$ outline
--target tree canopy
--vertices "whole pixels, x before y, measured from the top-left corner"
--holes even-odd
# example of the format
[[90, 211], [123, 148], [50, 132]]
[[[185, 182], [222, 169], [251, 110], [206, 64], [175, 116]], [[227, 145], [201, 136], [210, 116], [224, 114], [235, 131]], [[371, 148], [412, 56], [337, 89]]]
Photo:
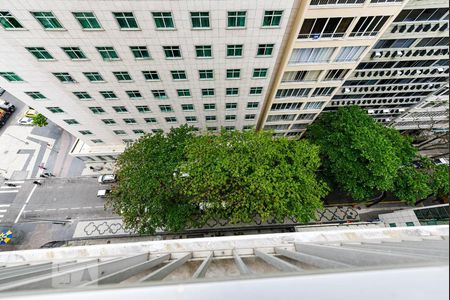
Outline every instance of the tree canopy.
[[46, 126], [48, 125], [47, 118], [43, 115], [39, 113], [32, 117], [32, 121], [33, 125], [40, 127]]

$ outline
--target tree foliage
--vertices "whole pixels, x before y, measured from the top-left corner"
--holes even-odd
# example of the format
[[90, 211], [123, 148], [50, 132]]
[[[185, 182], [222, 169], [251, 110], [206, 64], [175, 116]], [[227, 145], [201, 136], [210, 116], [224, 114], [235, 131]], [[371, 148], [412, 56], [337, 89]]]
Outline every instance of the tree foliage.
[[33, 125], [40, 127], [46, 126], [48, 125], [47, 118], [43, 115], [39, 113], [32, 117], [32, 121]]
[[409, 204], [414, 205], [416, 201], [426, 198], [432, 194], [432, 190], [429, 173], [423, 170], [417, 169], [413, 166], [404, 166], [406, 167], [401, 167], [398, 171], [393, 190], [395, 196], [405, 202]]

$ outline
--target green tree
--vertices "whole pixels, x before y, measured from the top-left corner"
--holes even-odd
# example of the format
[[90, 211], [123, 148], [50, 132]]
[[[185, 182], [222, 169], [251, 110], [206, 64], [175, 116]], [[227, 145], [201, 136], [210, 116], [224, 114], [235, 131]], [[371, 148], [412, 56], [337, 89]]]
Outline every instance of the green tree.
[[[307, 134], [311, 141], [320, 146], [324, 167], [322, 171], [324, 175], [334, 186], [347, 193], [357, 200], [368, 200], [380, 191], [394, 191], [397, 178], [401, 167], [411, 165], [412, 161], [416, 155], [416, 151], [412, 146], [409, 140], [393, 129], [387, 128], [377, 123], [364, 111], [356, 106], [339, 108], [336, 113], [323, 114], [318, 122], [309, 127]], [[420, 183], [418, 188], [423, 187], [422, 182], [423, 178], [416, 173], [406, 176], [405, 172], [413, 170], [409, 167], [401, 170], [402, 183], [398, 183], [396, 187]], [[425, 194], [425, 190], [413, 192], [418, 195]]]
[[48, 125], [47, 118], [43, 115], [39, 113], [32, 117], [33, 125], [40, 127], [46, 126]]
[[183, 192], [191, 203], [202, 209], [201, 221], [205, 222], [211, 218], [229, 220], [233, 222], [250, 222], [254, 216], [259, 215], [263, 221], [273, 218], [281, 222], [287, 217], [294, 217], [301, 222], [307, 222], [314, 218], [315, 211], [322, 206], [321, 198], [327, 194], [328, 189], [325, 183], [316, 177], [316, 172], [320, 166], [319, 149], [305, 140], [297, 141], [281, 138], [273, 139], [271, 132], [237, 131], [223, 131], [217, 135], [206, 135], [190, 140], [186, 148], [187, 161], [179, 167], [180, 172], [177, 178]]
[[434, 167], [431, 174], [432, 178], [432, 182], [431, 186], [433, 194], [434, 195], [438, 198], [448, 197], [449, 193], [449, 169], [448, 165], [437, 165], [439, 166], [434, 166]]
[[174, 128], [166, 135], [159, 133], [144, 136], [125, 150], [118, 158], [116, 165], [118, 169], [117, 173], [118, 181], [109, 195], [107, 200], [115, 212], [121, 215], [126, 226], [136, 230], [140, 233], [153, 233], [159, 228], [169, 231], [178, 231], [186, 227], [197, 210], [195, 206], [189, 204], [181, 194], [174, 179], [174, 172], [185, 157], [184, 150], [186, 143], [194, 137], [191, 129], [186, 126]]
[[432, 189], [430, 180], [431, 178], [429, 173], [423, 170], [417, 169], [413, 166], [404, 166], [399, 169], [397, 173], [397, 178], [396, 178], [393, 191], [395, 196], [399, 199], [409, 204], [414, 205], [416, 201], [426, 198], [432, 194]]

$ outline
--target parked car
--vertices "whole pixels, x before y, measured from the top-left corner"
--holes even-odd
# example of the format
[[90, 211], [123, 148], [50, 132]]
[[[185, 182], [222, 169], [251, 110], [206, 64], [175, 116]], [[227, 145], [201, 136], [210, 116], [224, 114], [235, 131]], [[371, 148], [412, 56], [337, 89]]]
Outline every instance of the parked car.
[[6, 89], [0, 88], [0, 96], [2, 96], [4, 94], [5, 90]]
[[29, 126], [33, 125], [33, 119], [28, 117], [22, 117], [22, 118], [18, 120], [18, 124], [21, 125]]
[[24, 116], [29, 118], [33, 118], [32, 117], [38, 114], [38, 112], [34, 109], [30, 107], [25, 113]]
[[16, 106], [7, 101], [3, 100], [0, 99], [0, 108], [12, 113], [13, 112], [14, 112], [16, 108], [14, 107]]
[[2, 127], [6, 122], [10, 116], [11, 113], [6, 110], [0, 108], [0, 127]]
[[112, 174], [103, 174], [105, 175], [100, 175], [98, 178], [98, 183], [103, 184], [113, 183], [116, 182], [116, 175]]
[[449, 160], [445, 158], [437, 158], [439, 159], [434, 159], [433, 161], [435, 165], [449, 165]]
[[107, 194], [111, 192], [111, 190], [109, 189], [100, 189], [102, 190], [98, 190], [97, 197], [101, 198], [105, 198]]

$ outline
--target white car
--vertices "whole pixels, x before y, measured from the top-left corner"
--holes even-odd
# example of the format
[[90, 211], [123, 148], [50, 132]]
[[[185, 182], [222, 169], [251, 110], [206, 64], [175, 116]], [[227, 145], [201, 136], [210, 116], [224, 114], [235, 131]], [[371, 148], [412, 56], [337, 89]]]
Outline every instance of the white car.
[[22, 117], [22, 118], [18, 120], [18, 124], [21, 125], [29, 126], [33, 125], [33, 119], [28, 117]]
[[434, 165], [449, 165], [449, 160], [445, 158], [439, 158], [432, 161], [436, 164]]
[[105, 196], [112, 190], [106, 189], [101, 189], [103, 190], [98, 190], [97, 197], [103, 198], [107, 197]]
[[98, 183], [103, 184], [113, 183], [116, 182], [116, 175], [112, 174], [103, 174], [105, 175], [100, 175], [98, 178]]

